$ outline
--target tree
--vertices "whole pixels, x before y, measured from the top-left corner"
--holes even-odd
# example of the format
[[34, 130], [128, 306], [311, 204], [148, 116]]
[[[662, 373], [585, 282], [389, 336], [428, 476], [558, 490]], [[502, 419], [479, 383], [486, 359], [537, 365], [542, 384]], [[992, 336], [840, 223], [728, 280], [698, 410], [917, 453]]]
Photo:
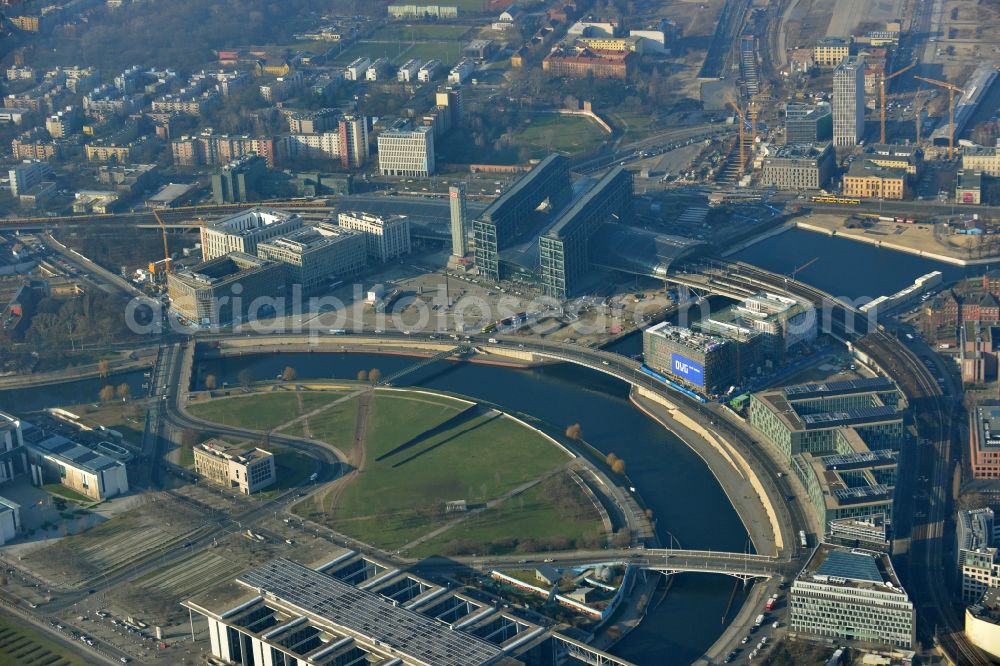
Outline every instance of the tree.
[[217, 389], [217, 377], [213, 374], [208, 374], [204, 380], [204, 384], [206, 389], [211, 391]]
[[617, 474], [621, 475], [625, 473], [625, 467], [626, 469], [625, 461], [621, 459], [616, 459], [612, 465], [612, 471]]
[[122, 402], [128, 402], [131, 398], [131, 388], [128, 383], [123, 383], [116, 386], [115, 393], [118, 399]]
[[107, 377], [110, 373], [110, 363], [107, 359], [103, 359], [98, 362], [98, 367], [99, 377], [103, 378]]
[[110, 385], [106, 385], [100, 389], [99, 394], [99, 399], [101, 403], [110, 403], [114, 401], [115, 397], [115, 390], [114, 386]]
[[569, 439], [576, 441], [582, 440], [582, 429], [579, 423], [574, 423], [566, 428], [565, 432], [565, 436]]
[[382, 377], [381, 371], [377, 368], [374, 368], [369, 371], [368, 376], [369, 381], [373, 384], [377, 384]]
[[290, 366], [286, 366], [283, 370], [281, 375], [283, 381], [294, 381], [297, 377], [297, 372], [294, 368]]
[[613, 452], [607, 454], [605, 459], [606, 463], [609, 467], [613, 467], [614, 464], [618, 459], [617, 455]]
[[363, 369], [358, 371], [357, 376], [357, 380], [363, 382], [368, 381], [368, 371]]
[[238, 375], [238, 379], [240, 383], [244, 388], [248, 388], [252, 386], [254, 380], [252, 371], [248, 368], [244, 368], [244, 369], [240, 371]]

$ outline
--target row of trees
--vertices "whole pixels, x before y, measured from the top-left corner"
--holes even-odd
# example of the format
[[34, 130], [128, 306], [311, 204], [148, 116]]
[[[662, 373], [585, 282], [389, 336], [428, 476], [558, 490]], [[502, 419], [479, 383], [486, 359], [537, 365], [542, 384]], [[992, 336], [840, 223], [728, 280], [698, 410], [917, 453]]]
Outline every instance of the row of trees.
[[110, 404], [116, 402], [127, 403], [131, 400], [132, 396], [130, 384], [122, 383], [116, 386], [109, 384], [102, 387], [99, 392], [99, 401], [103, 404]]
[[[379, 382], [383, 376], [381, 370], [374, 368], [370, 370], [359, 370], [356, 376], [358, 381], [367, 382], [374, 384]], [[249, 369], [245, 368], [238, 374], [238, 380], [241, 386], [248, 388], [253, 384], [254, 380], [253, 374]], [[219, 381], [217, 376], [213, 373], [209, 373], [204, 376], [203, 383], [205, 389], [210, 391], [215, 390], [219, 387]], [[291, 366], [286, 366], [283, 370], [280, 376], [281, 381], [288, 382], [292, 382], [298, 379], [298, 374], [296, 369]]]

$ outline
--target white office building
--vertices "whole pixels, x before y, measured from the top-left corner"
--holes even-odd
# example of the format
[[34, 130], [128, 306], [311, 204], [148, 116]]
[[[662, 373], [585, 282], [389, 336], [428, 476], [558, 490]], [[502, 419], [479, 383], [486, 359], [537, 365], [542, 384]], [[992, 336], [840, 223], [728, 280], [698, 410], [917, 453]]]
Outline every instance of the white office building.
[[790, 596], [791, 615], [790, 630], [804, 637], [810, 636], [822, 641], [854, 641], [864, 647], [912, 649], [915, 638], [915, 611], [892, 566], [889, 556], [884, 553], [849, 548], [823, 543], [818, 547], [792, 585]]
[[392, 129], [381, 133], [378, 137], [379, 168], [381, 175], [411, 177], [428, 177], [435, 172], [434, 136], [432, 127], [423, 126], [411, 130], [403, 129]]
[[835, 147], [854, 147], [864, 137], [864, 115], [865, 109], [864, 86], [864, 56], [848, 56], [834, 70], [832, 107], [833, 119], [833, 142]]
[[338, 215], [338, 223], [341, 227], [364, 233], [368, 259], [376, 262], [387, 262], [410, 253], [411, 248], [409, 219], [405, 216], [393, 215], [385, 217], [362, 212], [343, 212]]
[[257, 244], [286, 234], [302, 227], [302, 218], [296, 214], [267, 208], [256, 207], [209, 223], [201, 227], [201, 242], [204, 262], [235, 252], [240, 252], [250, 255], [257, 255]]

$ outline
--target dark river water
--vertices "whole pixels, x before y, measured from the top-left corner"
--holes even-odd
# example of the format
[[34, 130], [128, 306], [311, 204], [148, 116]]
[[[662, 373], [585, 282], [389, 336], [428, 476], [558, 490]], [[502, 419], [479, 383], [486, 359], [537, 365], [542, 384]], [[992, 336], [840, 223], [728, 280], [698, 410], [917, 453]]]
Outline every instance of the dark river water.
[[[571, 423], [580, 423], [586, 440], [602, 452], [614, 452], [626, 461], [629, 477], [647, 506], [653, 510], [660, 539], [667, 544], [672, 536], [685, 548], [743, 551], [747, 544], [747, 534], [722, 489], [700, 459], [675, 437], [630, 405], [625, 384], [594, 371], [565, 365], [522, 370], [482, 365], [444, 362], [417, 371], [399, 382], [459, 393], [494, 403], [504, 409], [537, 417], [560, 429]], [[804, 231], [793, 230], [741, 251], [734, 258], [785, 274], [817, 257], [797, 277], [835, 295], [853, 298], [889, 294], [911, 284], [914, 278], [933, 270], [941, 270], [948, 281], [964, 276], [965, 270], [916, 257]], [[651, 611], [644, 622], [613, 649], [614, 653], [643, 666], [690, 664], [722, 633], [726, 621], [737, 611], [744, 597], [742, 588], [726, 577], [694, 574], [679, 574], [665, 599]], [[248, 368], [258, 380], [274, 377], [288, 364], [296, 368], [299, 379], [322, 378], [354, 379], [360, 369], [378, 368], [387, 375], [414, 362], [404, 357], [367, 354], [321, 353], [293, 353], [276, 355], [252, 355], [200, 362], [198, 370], [212, 372], [222, 381], [237, 383], [239, 372]], [[96, 401], [99, 388], [108, 381], [94, 379], [35, 389], [0, 392], [0, 410], [18, 413], [52, 406]], [[630, 335], [611, 348], [630, 355], [640, 352], [640, 337]], [[128, 381], [137, 395], [143, 392], [141, 371], [114, 377], [115, 384]]]

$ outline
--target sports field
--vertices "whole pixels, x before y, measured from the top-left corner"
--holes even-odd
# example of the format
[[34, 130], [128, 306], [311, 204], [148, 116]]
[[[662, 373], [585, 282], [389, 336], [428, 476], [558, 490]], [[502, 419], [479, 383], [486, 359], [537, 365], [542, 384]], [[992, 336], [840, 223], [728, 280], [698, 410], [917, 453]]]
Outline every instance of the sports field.
[[600, 125], [587, 117], [552, 114], [539, 114], [533, 116], [530, 123], [526, 124], [515, 135], [513, 144], [528, 148], [531, 159], [540, 159], [553, 151], [569, 156], [582, 153], [600, 147], [608, 136]]
[[[460, 60], [464, 42], [451, 40], [432, 40], [430, 41], [390, 41], [384, 42], [364, 41], [354, 44], [334, 59], [335, 64], [345, 65], [360, 57], [367, 57], [373, 60], [380, 57], [386, 57], [395, 65], [400, 65], [410, 59], [415, 58], [424, 62], [434, 59], [441, 60], [443, 67], [449, 68]], [[446, 70], [438, 76], [446, 74]]]

